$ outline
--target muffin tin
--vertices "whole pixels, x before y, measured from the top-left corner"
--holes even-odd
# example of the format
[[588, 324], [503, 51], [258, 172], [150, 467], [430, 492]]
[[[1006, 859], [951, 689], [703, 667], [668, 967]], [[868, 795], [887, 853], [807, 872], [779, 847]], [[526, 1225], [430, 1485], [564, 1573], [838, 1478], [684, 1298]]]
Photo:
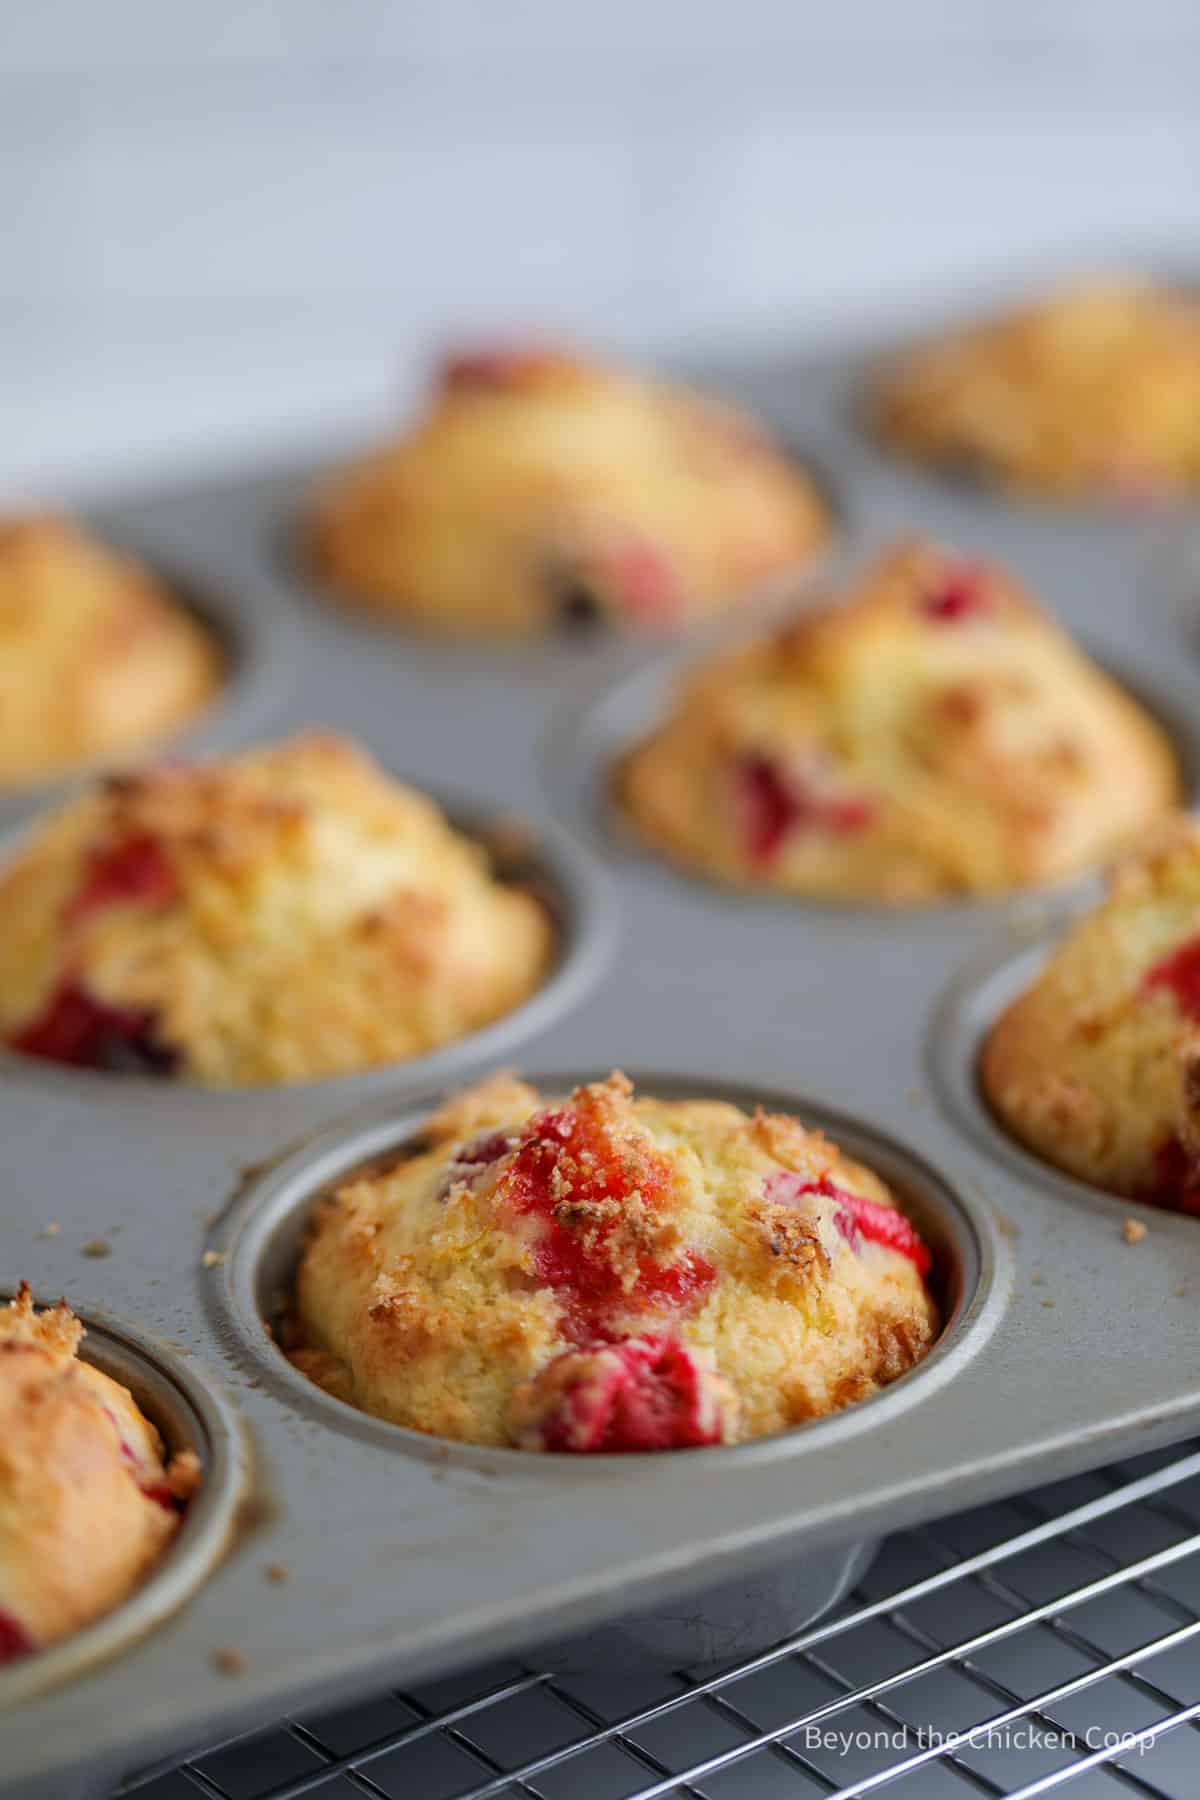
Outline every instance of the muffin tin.
[[[476, 647], [422, 639], [345, 615], [316, 598], [289, 550], [309, 465], [90, 509], [92, 521], [231, 618], [248, 622], [230, 693], [198, 733], [206, 749], [314, 723], [353, 731], [402, 776], [442, 793], [469, 829], [515, 815], [532, 827], [542, 875], [559, 895], [565, 950], [553, 984], [521, 1014], [418, 1063], [299, 1088], [196, 1091], [6, 1059], [0, 1075], [0, 1129], [6, 1147], [0, 1269], [104, 1326], [87, 1343], [100, 1361], [115, 1343], [136, 1353], [146, 1402], [169, 1429], [176, 1394], [205, 1455], [209, 1482], [176, 1547], [132, 1602], [73, 1644], [0, 1674], [0, 1795], [65, 1795], [284, 1712], [551, 1641], [554, 1662], [723, 1659], [795, 1627], [854, 1580], [877, 1534], [1194, 1430], [1200, 1401], [1200, 1224], [1111, 1199], [1044, 1168], [1000, 1135], [974, 1094], [978, 1034], [1094, 881], [1049, 894], [904, 912], [812, 905], [720, 892], [657, 861], [616, 828], [605, 801], [605, 761], [657, 707], [681, 653], [599, 638]], [[721, 1095], [795, 1110], [888, 1174], [936, 1246], [948, 1328], [926, 1362], [877, 1398], [800, 1430], [743, 1446], [646, 1457], [568, 1459], [449, 1444], [358, 1415], [302, 1381], [276, 1349], [264, 1324], [287, 1277], [307, 1201], [341, 1172], [405, 1137], [445, 1088], [509, 1060], [519, 1059], [549, 1089], [618, 1064], [659, 1092]], [[1013, 563], [1087, 644], [1171, 724], [1190, 772], [1200, 765], [1189, 719], [1200, 698], [1200, 664], [1176, 584], [1187, 527], [1180, 519], [1091, 518], [1016, 507], [898, 465], [860, 435], [855, 409], [862, 359], [704, 370], [833, 471], [852, 559], [890, 532], [920, 529]], [[3, 818], [15, 826], [52, 795], [9, 799]], [[1150, 1228], [1133, 1247], [1121, 1235], [1131, 1213]]]

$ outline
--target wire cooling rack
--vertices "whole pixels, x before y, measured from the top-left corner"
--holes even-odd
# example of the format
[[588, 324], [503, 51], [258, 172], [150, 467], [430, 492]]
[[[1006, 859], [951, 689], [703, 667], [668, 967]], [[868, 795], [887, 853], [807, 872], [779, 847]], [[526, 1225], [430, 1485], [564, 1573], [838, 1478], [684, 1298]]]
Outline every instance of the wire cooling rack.
[[893, 1537], [848, 1605], [767, 1653], [717, 1671], [620, 1682], [605, 1676], [555, 1677], [515, 1663], [423, 1687], [400, 1689], [352, 1709], [289, 1720], [277, 1729], [238, 1739], [121, 1791], [140, 1800], [348, 1800], [365, 1794], [377, 1800], [629, 1800], [796, 1800], [886, 1793], [890, 1800], [966, 1800], [971, 1794], [1021, 1800], [1067, 1788], [1073, 1799], [1118, 1800], [1121, 1794], [1197, 1800], [1200, 1782], [1200, 1449], [1115, 1466]]

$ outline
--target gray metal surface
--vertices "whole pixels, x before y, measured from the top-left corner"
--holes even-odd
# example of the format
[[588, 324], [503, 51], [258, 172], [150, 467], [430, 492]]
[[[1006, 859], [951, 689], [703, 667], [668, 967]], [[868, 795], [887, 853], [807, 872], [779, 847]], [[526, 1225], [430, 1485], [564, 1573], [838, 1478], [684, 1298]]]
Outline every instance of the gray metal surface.
[[1196, 1800], [1200, 1769], [1200, 1454], [1144, 1458], [895, 1536], [839, 1614], [759, 1657], [702, 1676], [688, 1670], [647, 1682], [619, 1670], [565, 1678], [547, 1675], [540, 1658], [491, 1666], [463, 1677], [391, 1690], [335, 1712], [304, 1713], [271, 1730], [209, 1750], [174, 1771], [129, 1789], [140, 1800], [348, 1800], [352, 1793], [390, 1800], [647, 1800], [662, 1793], [711, 1800], [843, 1800], [877, 1792], [903, 1800], [962, 1800], [1066, 1791], [1072, 1800]]
[[[356, 1155], [372, 1133], [402, 1132], [440, 1084], [491, 1064], [496, 1041], [463, 1045], [448, 1062], [287, 1090], [200, 1093], [6, 1061], [0, 1095], [6, 1201], [0, 1224], [0, 1267], [88, 1310], [98, 1302], [166, 1338], [227, 1392], [255, 1447], [256, 1506], [226, 1562], [164, 1626], [117, 1658], [6, 1713], [0, 1726], [0, 1792], [17, 1794], [84, 1764], [100, 1778], [167, 1751], [390, 1680], [409, 1682], [657, 1606], [1184, 1435], [1198, 1418], [1200, 1231], [1193, 1221], [1140, 1211], [1150, 1232], [1135, 1248], [1121, 1242], [1125, 1206], [1000, 1152], [959, 1104], [971, 1028], [956, 1021], [957, 983], [978, 958], [1013, 951], [1087, 892], [1087, 883], [1043, 901], [933, 908], [907, 916], [720, 895], [668, 871], [606, 829], [598, 761], [662, 685], [635, 647], [571, 642], [479, 649], [424, 641], [346, 617], [317, 602], [283, 552], [306, 479], [302, 471], [95, 509], [98, 523], [255, 622], [260, 646], [287, 620], [293, 649], [272, 692], [265, 668], [256, 731], [323, 723], [356, 731], [404, 775], [467, 796], [480, 815], [519, 813], [547, 830], [556, 821], [615, 874], [619, 947], [605, 981], [566, 983], [521, 1059], [546, 1075], [625, 1064], [650, 1081], [761, 1095], [810, 1115], [844, 1114], [836, 1128], [897, 1172], [946, 1248], [962, 1293], [950, 1334], [925, 1366], [877, 1400], [773, 1441], [673, 1457], [564, 1461], [436, 1444], [354, 1416], [289, 1378], [253, 1316], [257, 1258], [272, 1254], [261, 1226], [284, 1184]], [[741, 370], [730, 383], [833, 471], [847, 529], [859, 547], [891, 529], [926, 529], [1013, 563], [1114, 668], [1127, 668], [1164, 716], [1186, 725], [1200, 688], [1178, 584], [1182, 525], [1020, 511], [893, 466], [854, 433], [850, 370]], [[215, 1666], [216, 1651], [236, 1651], [236, 1675]], [[565, 848], [556, 861], [569, 888], [576, 862]], [[82, 1253], [98, 1238], [112, 1252], [101, 1261]]]

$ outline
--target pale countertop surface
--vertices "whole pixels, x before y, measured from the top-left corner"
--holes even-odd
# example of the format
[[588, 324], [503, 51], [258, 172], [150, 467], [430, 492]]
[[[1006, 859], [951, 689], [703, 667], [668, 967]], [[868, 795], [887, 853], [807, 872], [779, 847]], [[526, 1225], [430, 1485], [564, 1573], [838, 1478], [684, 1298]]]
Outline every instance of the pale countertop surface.
[[360, 314], [286, 313], [273, 309], [231, 308], [217, 319], [171, 312], [133, 325], [110, 313], [85, 326], [24, 316], [0, 335], [0, 507], [54, 505], [253, 466], [255, 460], [288, 459], [394, 429], [419, 406], [435, 361], [446, 345], [545, 336], [646, 364], [705, 366], [715, 355], [828, 343], [846, 329], [845, 319], [783, 320], [765, 329], [734, 329], [680, 346], [659, 334], [582, 316], [556, 326], [553, 321], [519, 322], [495, 331], [418, 328], [374, 307]]
[[47, 505], [215, 472], [283, 453], [303, 456], [306, 446], [386, 429], [415, 403], [423, 380], [422, 357], [398, 352], [395, 332], [349, 329], [336, 335], [295, 323], [250, 321], [218, 330], [162, 329], [154, 333], [30, 331], [8, 336], [0, 364], [5, 429], [0, 435], [0, 506]]

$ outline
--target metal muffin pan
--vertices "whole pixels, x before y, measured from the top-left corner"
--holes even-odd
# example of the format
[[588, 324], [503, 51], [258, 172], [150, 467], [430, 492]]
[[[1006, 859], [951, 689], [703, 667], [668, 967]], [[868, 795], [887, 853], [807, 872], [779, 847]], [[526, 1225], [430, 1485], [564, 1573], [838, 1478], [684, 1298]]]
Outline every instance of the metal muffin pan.
[[[286, 1303], [315, 1199], [380, 1157], [391, 1157], [420, 1132], [423, 1108], [404, 1118], [389, 1099], [358, 1126], [338, 1126], [247, 1185], [209, 1242], [228, 1267], [216, 1309], [236, 1332], [246, 1365], [299, 1410], [339, 1430], [422, 1459], [459, 1460], [502, 1476], [507, 1468], [525, 1474], [528, 1454], [451, 1445], [366, 1415], [324, 1393], [293, 1368], [267, 1333]], [[679, 1668], [760, 1650], [825, 1609], [848, 1590], [873, 1553], [874, 1544], [854, 1544], [837, 1553], [799, 1559], [786, 1571], [726, 1583], [718, 1593], [595, 1628], [583, 1637], [539, 1648], [539, 1656], [559, 1669], [601, 1666]], [[762, 1103], [800, 1112], [892, 1180], [936, 1255], [934, 1280], [945, 1326], [932, 1356], [870, 1405], [902, 1404], [908, 1384], [931, 1379], [965, 1334], [975, 1342], [990, 1316], [986, 1304], [994, 1276], [990, 1226], [975, 1206], [964, 1205], [935, 1174], [872, 1132], [787, 1095], [721, 1085], [717, 1092], [744, 1107]], [[705, 1085], [703, 1078], [634, 1072], [638, 1087], [683, 1098]], [[532, 1077], [546, 1093], [563, 1092], [603, 1070], [560, 1070]], [[574, 1463], [565, 1471], [586, 1486], [592, 1480], [587, 1466]]]
[[[963, 1106], [985, 995], [959, 1030], [946, 1028], [947, 990], [983, 956], [1011, 955], [1088, 893], [1088, 882], [1052, 895], [900, 912], [789, 904], [714, 890], [622, 842], [595, 811], [613, 720], [637, 728], [623, 691], [645, 648], [595, 639], [475, 647], [391, 632], [317, 600], [281, 551], [321, 455], [303, 467], [89, 509], [94, 521], [200, 592], [248, 597], [297, 647], [255, 726], [265, 735], [311, 724], [351, 730], [411, 780], [464, 795], [481, 816], [516, 813], [556, 843], [555, 823], [616, 877], [619, 939], [608, 977], [547, 1012], [522, 1058], [549, 1084], [621, 1064], [662, 1089], [760, 1098], [820, 1121], [896, 1176], [914, 1209], [955, 1252], [960, 1288], [947, 1335], [924, 1365], [876, 1399], [800, 1430], [744, 1446], [674, 1455], [573, 1460], [449, 1445], [360, 1417], [298, 1381], [266, 1337], [261, 1314], [296, 1247], [302, 1201], [372, 1147], [401, 1140], [429, 1103], [483, 1065], [475, 1054], [299, 1088], [203, 1092], [61, 1071], [10, 1058], [0, 1072], [0, 1130], [6, 1147], [0, 1269], [89, 1310], [98, 1298], [216, 1379], [254, 1449], [254, 1505], [224, 1560], [153, 1633], [0, 1715], [0, 1794], [60, 1793], [81, 1769], [97, 1781], [299, 1707], [553, 1641], [570, 1657], [670, 1653], [662, 1632], [691, 1619], [704, 1656], [744, 1650], [746, 1635], [787, 1629], [835, 1593], [878, 1534], [1185, 1434], [1200, 1412], [1200, 1357], [1193, 1316], [1200, 1285], [1200, 1226], [1158, 1213], [1137, 1247], [1121, 1241], [1128, 1204], [1102, 1196], [1067, 1204], [1063, 1179], [985, 1132]], [[892, 461], [858, 434], [854, 403], [862, 363], [845, 359], [708, 371], [833, 470], [852, 548], [897, 530], [929, 530], [1012, 563], [1084, 639], [1183, 730], [1200, 688], [1196, 648], [1163, 570], [1175, 566], [1179, 521], [1063, 517], [955, 489]], [[579, 1638], [635, 1616], [624, 1637]]]

